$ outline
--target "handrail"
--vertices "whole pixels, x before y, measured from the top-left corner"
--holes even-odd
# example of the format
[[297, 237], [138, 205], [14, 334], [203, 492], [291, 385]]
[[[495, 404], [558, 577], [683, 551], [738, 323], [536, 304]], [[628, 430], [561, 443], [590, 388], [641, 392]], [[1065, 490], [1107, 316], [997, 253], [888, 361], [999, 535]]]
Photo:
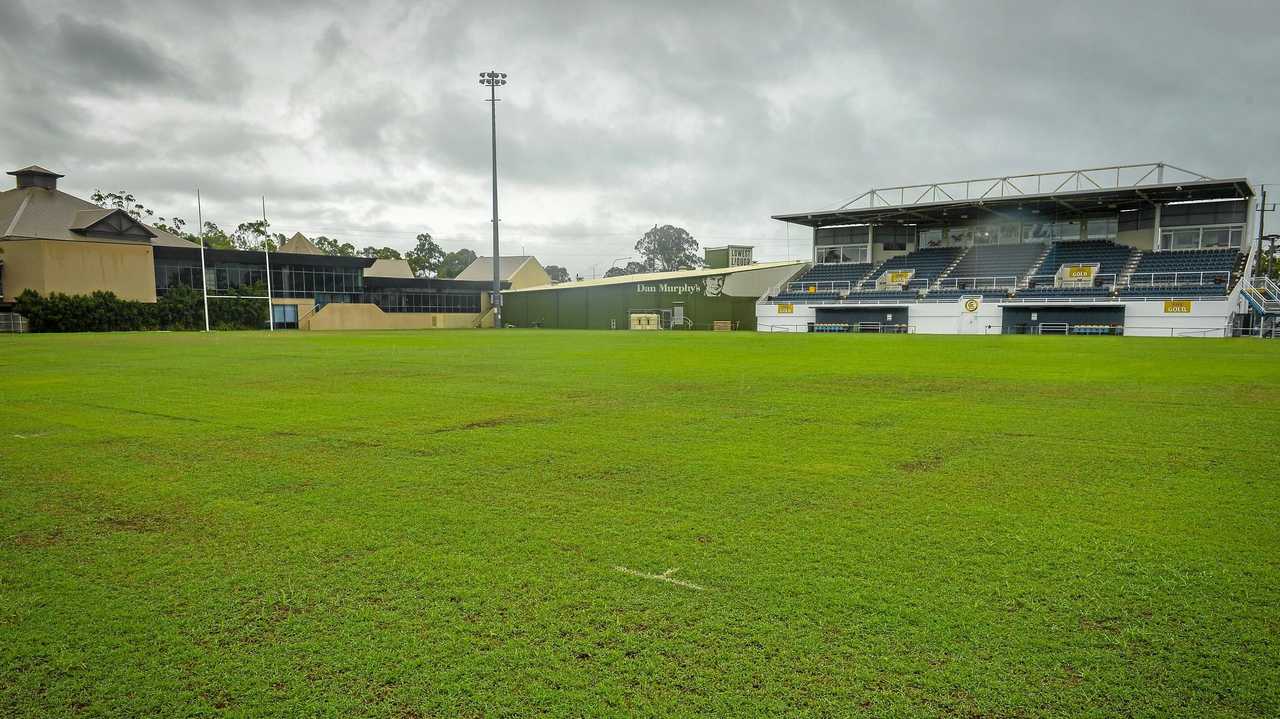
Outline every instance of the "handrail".
[[787, 283], [787, 292], [807, 292], [812, 287], [816, 291], [834, 291], [847, 290], [851, 289], [852, 283], [848, 281], [806, 281], [802, 282], [791, 282]]
[[[1008, 276], [988, 276], [944, 278], [936, 283], [935, 289], [963, 289], [1017, 287], [1018, 275]], [[1001, 280], [1010, 280], [1007, 284], [1000, 283]], [[990, 284], [983, 284], [983, 280], [990, 280]], [[960, 286], [964, 282], [969, 282], [968, 286]]]
[[[1205, 271], [1153, 272], [1131, 273], [1125, 285], [1131, 287], [1136, 285], [1147, 287], [1156, 285], [1191, 286], [1217, 284], [1224, 284], [1230, 281], [1231, 270], [1211, 270]], [[1206, 276], [1221, 278], [1221, 282], [1209, 282], [1205, 281]], [[1181, 280], [1185, 276], [1197, 278], [1194, 282]], [[1146, 277], [1146, 282], [1135, 282], [1135, 278], [1141, 278]]]
[[[1056, 273], [1047, 275], [1030, 275], [1025, 278], [1022, 288], [1031, 288], [1032, 281], [1036, 281], [1037, 286], [1042, 283], [1048, 284], [1052, 282], [1052, 286], [1070, 287], [1093, 286], [1097, 287], [1114, 286], [1117, 277], [1116, 273], [1096, 273], [1088, 280], [1074, 281], [1066, 281], [1061, 284], [1057, 284], [1058, 277]], [[1103, 278], [1111, 278], [1109, 283]]]

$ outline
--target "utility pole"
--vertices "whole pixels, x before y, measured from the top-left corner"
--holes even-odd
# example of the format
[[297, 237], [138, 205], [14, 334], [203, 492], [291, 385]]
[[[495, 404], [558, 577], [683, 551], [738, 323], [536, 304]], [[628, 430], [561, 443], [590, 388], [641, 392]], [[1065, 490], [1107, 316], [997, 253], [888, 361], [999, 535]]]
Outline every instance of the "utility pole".
[[503, 328], [501, 306], [502, 302], [499, 271], [500, 259], [496, 146], [496, 102], [500, 101], [496, 96], [496, 87], [506, 85], [506, 74], [494, 71], [480, 72], [479, 84], [490, 87], [491, 97], [487, 100], [491, 105], [491, 146], [492, 168], [492, 208], [493, 254], [492, 260], [493, 278], [491, 301], [494, 313], [494, 324], [496, 329]]

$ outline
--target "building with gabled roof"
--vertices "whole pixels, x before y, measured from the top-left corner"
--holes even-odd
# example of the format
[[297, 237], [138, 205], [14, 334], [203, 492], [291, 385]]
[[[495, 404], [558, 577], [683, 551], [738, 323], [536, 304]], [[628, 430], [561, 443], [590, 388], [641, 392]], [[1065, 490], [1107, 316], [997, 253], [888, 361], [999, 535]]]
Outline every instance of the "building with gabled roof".
[[0, 284], [0, 300], [10, 301], [27, 288], [42, 293], [86, 294], [98, 290], [110, 290], [121, 298], [151, 302], [156, 300], [154, 277], [154, 250], [158, 247], [197, 247], [170, 233], [139, 221], [121, 209], [105, 208], [58, 190], [58, 180], [64, 176], [35, 165], [7, 172], [16, 178], [16, 187], [0, 193]]
[[[551, 279], [535, 256], [499, 256], [498, 270], [499, 280], [510, 285], [514, 289], [551, 284]], [[480, 256], [469, 265], [454, 279], [493, 282], [493, 263], [491, 257]]]
[[492, 323], [489, 302], [490, 277], [482, 281], [414, 277], [406, 261], [328, 255], [302, 234], [297, 232], [270, 255], [270, 272], [263, 251], [205, 248], [162, 229], [142, 223], [121, 209], [105, 208], [58, 190], [58, 180], [64, 176], [34, 165], [10, 172], [16, 179], [16, 187], [0, 194], [0, 311], [13, 304], [19, 294], [29, 289], [46, 296], [52, 293], [83, 295], [107, 290], [121, 299], [152, 302], [181, 286], [205, 291], [212, 301], [253, 288], [258, 295], [269, 286], [271, 310], [276, 326], [310, 329], [413, 329], [481, 326]]

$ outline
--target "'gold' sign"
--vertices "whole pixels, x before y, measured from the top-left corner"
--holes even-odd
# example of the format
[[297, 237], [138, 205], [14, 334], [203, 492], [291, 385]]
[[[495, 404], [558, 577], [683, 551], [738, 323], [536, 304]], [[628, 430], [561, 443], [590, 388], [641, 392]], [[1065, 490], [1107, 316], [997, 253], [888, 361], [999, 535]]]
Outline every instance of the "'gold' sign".
[[1093, 278], [1096, 268], [1091, 265], [1074, 265], [1066, 267], [1066, 278], [1073, 281], [1080, 280], [1088, 280]]
[[1165, 314], [1187, 314], [1191, 312], [1192, 304], [1192, 300], [1165, 300], [1163, 305]]
[[892, 284], [905, 284], [910, 280], [913, 274], [913, 270], [906, 270], [904, 271], [892, 271], [888, 273], [887, 283]]
[[777, 306], [777, 310], [779, 314], [794, 314], [794, 304], [790, 303], [779, 303]]

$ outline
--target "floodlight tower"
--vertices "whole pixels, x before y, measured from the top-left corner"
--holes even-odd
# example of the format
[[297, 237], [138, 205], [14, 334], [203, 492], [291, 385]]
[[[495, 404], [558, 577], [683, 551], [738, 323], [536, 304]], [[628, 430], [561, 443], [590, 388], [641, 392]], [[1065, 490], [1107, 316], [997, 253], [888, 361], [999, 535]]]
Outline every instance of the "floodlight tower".
[[495, 320], [495, 328], [502, 328], [501, 295], [499, 266], [500, 261], [497, 175], [496, 142], [496, 104], [499, 100], [496, 96], [496, 87], [506, 85], [507, 74], [491, 70], [479, 73], [479, 83], [490, 88], [490, 98], [486, 101], [491, 103], [491, 145], [492, 167], [492, 208], [493, 254], [492, 260], [493, 272], [493, 282], [491, 299]]

